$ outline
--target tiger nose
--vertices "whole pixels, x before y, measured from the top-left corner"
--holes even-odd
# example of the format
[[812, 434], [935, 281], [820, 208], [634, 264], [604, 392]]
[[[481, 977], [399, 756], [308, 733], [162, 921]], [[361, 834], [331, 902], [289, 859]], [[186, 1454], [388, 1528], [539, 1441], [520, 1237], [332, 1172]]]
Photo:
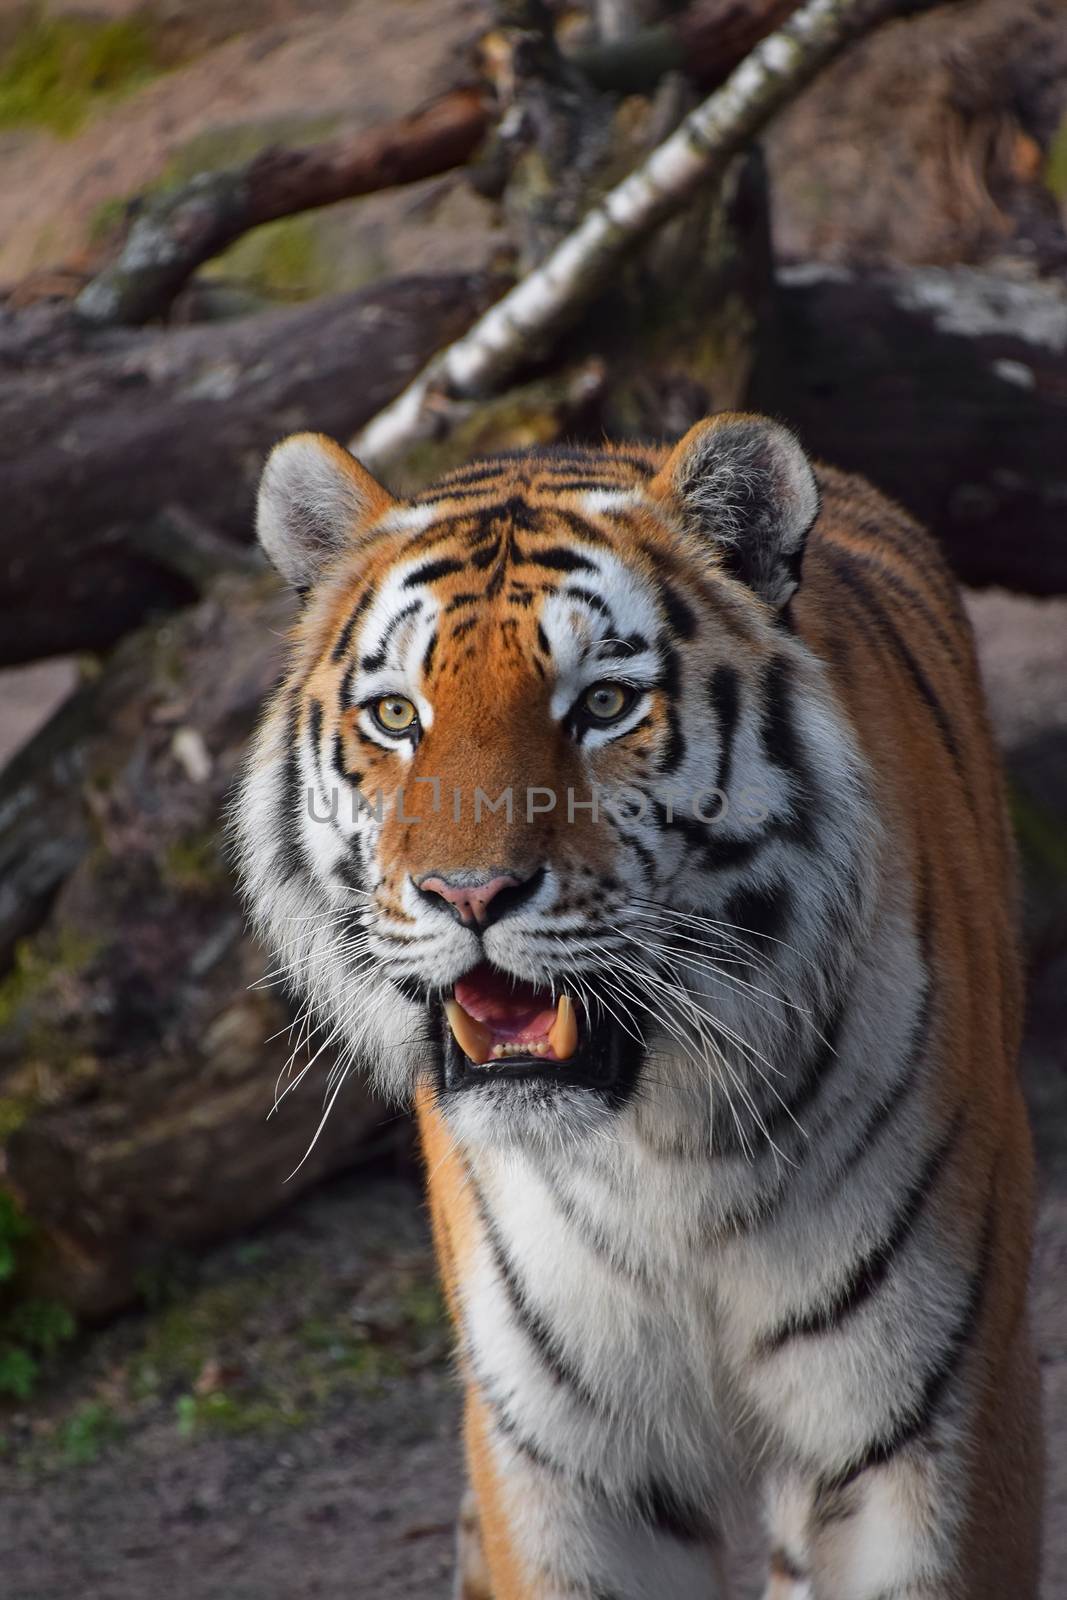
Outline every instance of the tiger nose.
[[472, 878], [460, 873], [454, 875], [430, 874], [417, 879], [415, 886], [426, 899], [437, 895], [447, 904], [458, 921], [466, 925], [488, 926], [530, 896], [535, 890], [543, 875], [542, 870], [525, 879], [511, 872], [500, 872], [486, 879]]

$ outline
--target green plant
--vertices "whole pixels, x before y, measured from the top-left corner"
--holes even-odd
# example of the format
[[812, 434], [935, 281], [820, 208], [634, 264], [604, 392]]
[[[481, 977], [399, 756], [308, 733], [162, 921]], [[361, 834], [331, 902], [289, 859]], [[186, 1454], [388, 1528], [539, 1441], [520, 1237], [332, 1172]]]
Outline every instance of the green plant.
[[60, 1432], [60, 1448], [62, 1456], [68, 1465], [86, 1465], [95, 1460], [104, 1446], [118, 1436], [121, 1430], [119, 1421], [110, 1407], [102, 1401], [93, 1401], [84, 1405], [64, 1423]]
[[272, 1403], [268, 1397], [236, 1396], [217, 1391], [204, 1395], [186, 1394], [179, 1397], [175, 1405], [177, 1432], [185, 1440], [205, 1431], [232, 1435], [251, 1432], [272, 1432], [284, 1427], [298, 1426], [304, 1419], [303, 1413], [291, 1407]]
[[29, 1398], [35, 1386], [38, 1373], [38, 1364], [28, 1351], [15, 1345], [9, 1346], [0, 1345], [0, 1394], [22, 1400]]
[[15, 1298], [13, 1288], [25, 1247], [32, 1243], [32, 1228], [10, 1193], [0, 1189], [0, 1394], [24, 1400], [32, 1393], [39, 1373], [40, 1361], [54, 1354], [77, 1331], [74, 1319], [66, 1308], [54, 1302], [37, 1298]]
[[74, 15], [48, 17], [38, 10], [31, 13], [14, 38], [0, 71], [0, 125], [38, 124], [66, 137], [77, 131], [95, 103], [128, 92], [162, 70], [146, 21], [136, 16], [104, 22]]
[[29, 1224], [11, 1194], [0, 1188], [0, 1285], [10, 1281], [17, 1269], [18, 1246], [27, 1240], [31, 1232]]
[[1044, 180], [1047, 187], [1060, 202], [1067, 201], [1067, 115], [1061, 121], [1049, 145], [1045, 163]]

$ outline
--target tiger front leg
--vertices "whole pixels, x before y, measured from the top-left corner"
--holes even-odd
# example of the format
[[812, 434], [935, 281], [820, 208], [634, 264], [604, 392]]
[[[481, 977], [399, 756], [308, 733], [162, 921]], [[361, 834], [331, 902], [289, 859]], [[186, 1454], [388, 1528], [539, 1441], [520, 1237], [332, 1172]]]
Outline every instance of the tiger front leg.
[[965, 1395], [953, 1419], [902, 1447], [890, 1458], [838, 1483], [777, 1480], [770, 1496], [769, 1517], [772, 1552], [765, 1600], [1007, 1600], [1037, 1600], [1042, 1489], [1042, 1456], [1037, 1418], [1036, 1370], [1022, 1329], [1010, 1362], [1000, 1375], [1001, 1385], [986, 1384], [969, 1419]]
[[720, 1546], [715, 1536], [673, 1526], [666, 1510], [658, 1523], [650, 1505], [642, 1516], [630, 1516], [588, 1486], [529, 1455], [504, 1431], [476, 1387], [467, 1396], [466, 1443], [471, 1485], [461, 1513], [458, 1547], [463, 1566], [457, 1571], [455, 1595], [462, 1600], [600, 1600], [727, 1600], [719, 1581]]
[[456, 1528], [456, 1561], [453, 1594], [455, 1600], [494, 1600], [488, 1566], [486, 1560], [477, 1498], [472, 1487], [468, 1486], [461, 1501]]

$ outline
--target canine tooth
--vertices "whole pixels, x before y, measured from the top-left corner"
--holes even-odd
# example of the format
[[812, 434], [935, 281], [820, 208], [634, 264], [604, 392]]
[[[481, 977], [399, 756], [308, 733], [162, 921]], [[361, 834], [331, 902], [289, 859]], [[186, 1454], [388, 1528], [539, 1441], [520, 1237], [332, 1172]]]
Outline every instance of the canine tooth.
[[578, 1027], [572, 1001], [568, 995], [562, 994], [558, 1003], [556, 1019], [548, 1035], [548, 1042], [558, 1060], [568, 1060], [574, 1053], [578, 1044]]
[[461, 1050], [475, 1064], [483, 1063], [489, 1056], [492, 1033], [490, 1029], [469, 1015], [458, 1001], [452, 999], [444, 1002], [445, 1014], [454, 1036]]

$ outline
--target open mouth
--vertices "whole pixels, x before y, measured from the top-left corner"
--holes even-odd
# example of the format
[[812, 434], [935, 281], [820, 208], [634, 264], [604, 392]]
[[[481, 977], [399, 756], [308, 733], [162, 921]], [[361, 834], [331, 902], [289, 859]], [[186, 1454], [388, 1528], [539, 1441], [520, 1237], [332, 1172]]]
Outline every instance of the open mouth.
[[456, 983], [453, 996], [443, 1002], [446, 1022], [444, 1082], [448, 1090], [513, 1080], [537, 1081], [549, 1086], [609, 1089], [619, 1078], [623, 1056], [621, 1030], [606, 1016], [593, 1022], [582, 1005], [568, 993], [539, 987], [482, 962]]

